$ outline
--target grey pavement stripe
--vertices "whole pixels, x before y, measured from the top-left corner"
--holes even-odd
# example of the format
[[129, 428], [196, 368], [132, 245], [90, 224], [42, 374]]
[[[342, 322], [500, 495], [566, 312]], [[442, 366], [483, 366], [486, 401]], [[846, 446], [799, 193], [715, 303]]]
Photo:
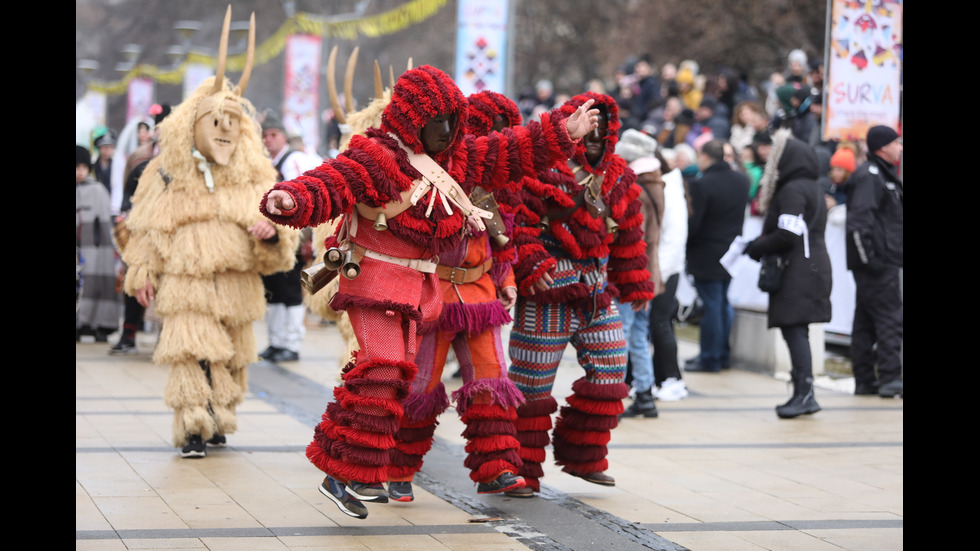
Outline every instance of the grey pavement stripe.
[[[76, 540], [162, 539], [237, 537], [291, 537], [314, 536], [365, 536], [365, 528], [351, 527], [267, 527], [265, 528], [224, 528], [202, 529], [161, 529], [139, 530], [100, 530], [76, 531]], [[480, 523], [461, 525], [372, 526], [370, 535], [391, 536], [408, 535], [492, 533], [493, 529]]]
[[663, 532], [698, 532], [781, 531], [844, 530], [895, 529], [904, 527], [904, 519], [868, 519], [864, 520], [838, 519], [836, 520], [806, 520], [784, 521], [710, 522], [702, 523], [681, 523], [645, 524], [648, 528]]

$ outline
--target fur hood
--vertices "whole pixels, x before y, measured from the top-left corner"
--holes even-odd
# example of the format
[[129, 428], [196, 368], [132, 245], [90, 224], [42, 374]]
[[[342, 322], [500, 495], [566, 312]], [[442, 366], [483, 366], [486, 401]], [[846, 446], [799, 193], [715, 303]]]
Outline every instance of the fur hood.
[[762, 214], [766, 213], [773, 196], [778, 189], [787, 182], [802, 178], [816, 180], [819, 176], [819, 162], [813, 149], [805, 143], [792, 137], [791, 129], [785, 128], [776, 131], [772, 138], [773, 144], [760, 182], [759, 195], [759, 207]]
[[500, 115], [506, 118], [509, 126], [523, 125], [523, 121], [518, 107], [512, 100], [501, 94], [486, 90], [468, 95], [468, 126], [466, 133], [478, 136], [485, 136], [492, 130], [495, 117]]
[[592, 108], [599, 109], [607, 114], [608, 129], [605, 138], [605, 146], [603, 157], [593, 170], [589, 170], [589, 163], [586, 157], [586, 148], [584, 140], [578, 140], [572, 159], [591, 172], [601, 175], [614, 158], [619, 158], [615, 153], [616, 145], [618, 141], [621, 124], [616, 101], [610, 95], [587, 92], [575, 96], [564, 103], [558, 110], [566, 117], [572, 115], [576, 109], [590, 99], [596, 100]]
[[441, 164], [452, 155], [463, 134], [467, 124], [467, 101], [454, 81], [442, 71], [427, 64], [404, 72], [395, 83], [390, 101], [382, 115], [381, 131], [395, 134], [408, 148], [419, 154], [425, 152], [418, 133], [432, 117], [441, 114], [452, 114], [457, 118], [454, 135], [446, 149], [432, 157]]

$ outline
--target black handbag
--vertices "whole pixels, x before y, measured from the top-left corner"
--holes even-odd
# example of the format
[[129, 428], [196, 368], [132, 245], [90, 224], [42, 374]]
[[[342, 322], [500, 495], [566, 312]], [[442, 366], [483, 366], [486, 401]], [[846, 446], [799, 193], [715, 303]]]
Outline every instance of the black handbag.
[[772, 254], [768, 254], [763, 256], [760, 262], [760, 266], [758, 286], [763, 292], [772, 293], [779, 291], [781, 287], [782, 283], [783, 272], [788, 261], [783, 255]]

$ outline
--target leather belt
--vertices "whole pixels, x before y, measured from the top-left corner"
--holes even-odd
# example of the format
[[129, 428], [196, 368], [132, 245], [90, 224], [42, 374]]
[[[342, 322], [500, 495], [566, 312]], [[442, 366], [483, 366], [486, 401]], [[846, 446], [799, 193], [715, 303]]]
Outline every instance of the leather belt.
[[411, 259], [396, 257], [367, 249], [359, 245], [354, 244], [353, 247], [355, 253], [361, 257], [366, 257], [406, 267], [425, 273], [435, 273], [437, 265], [436, 262], [420, 259]]
[[470, 268], [448, 266], [444, 265], [438, 265], [436, 269], [436, 273], [441, 280], [447, 281], [456, 284], [470, 283], [476, 281], [486, 273], [494, 263], [492, 257], [487, 259], [482, 265]]

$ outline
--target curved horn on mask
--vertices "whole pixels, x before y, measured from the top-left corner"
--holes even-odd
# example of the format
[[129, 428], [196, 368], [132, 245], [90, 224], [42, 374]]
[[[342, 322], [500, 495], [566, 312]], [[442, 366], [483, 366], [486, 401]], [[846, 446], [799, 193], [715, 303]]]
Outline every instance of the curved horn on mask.
[[375, 60], [374, 65], [374, 76], [375, 98], [378, 99], [383, 99], [383, 83], [381, 77], [380, 68], [377, 60]]
[[389, 77], [390, 87], [392, 91], [394, 88], [395, 80], [393, 74], [393, 68], [390, 64], [389, 67]]
[[231, 12], [231, 6], [229, 3], [223, 25], [222, 32], [219, 44], [219, 49], [216, 73], [212, 94], [220, 92], [223, 88], [224, 76], [225, 71], [228, 46], [228, 40], [230, 28]]
[[248, 85], [253, 66], [255, 45], [255, 15], [252, 11], [249, 24], [249, 32], [247, 52], [246, 57], [246, 61], [240, 81], [236, 89], [238, 95], [244, 95], [245, 90]]
[[345, 77], [345, 83], [344, 88], [347, 111], [349, 113], [354, 111], [354, 104], [352, 88], [354, 74], [356, 67], [357, 58], [359, 50], [359, 46], [356, 45], [348, 61]]
[[407, 69], [405, 70], [409, 71], [413, 69], [413, 62], [411, 56], [408, 60], [407, 65]]
[[346, 118], [344, 110], [340, 107], [336, 89], [335, 74], [336, 55], [339, 48], [335, 45], [332, 49], [328, 59], [327, 75], [326, 73], [329, 100], [336, 119], [339, 124], [346, 124]]

